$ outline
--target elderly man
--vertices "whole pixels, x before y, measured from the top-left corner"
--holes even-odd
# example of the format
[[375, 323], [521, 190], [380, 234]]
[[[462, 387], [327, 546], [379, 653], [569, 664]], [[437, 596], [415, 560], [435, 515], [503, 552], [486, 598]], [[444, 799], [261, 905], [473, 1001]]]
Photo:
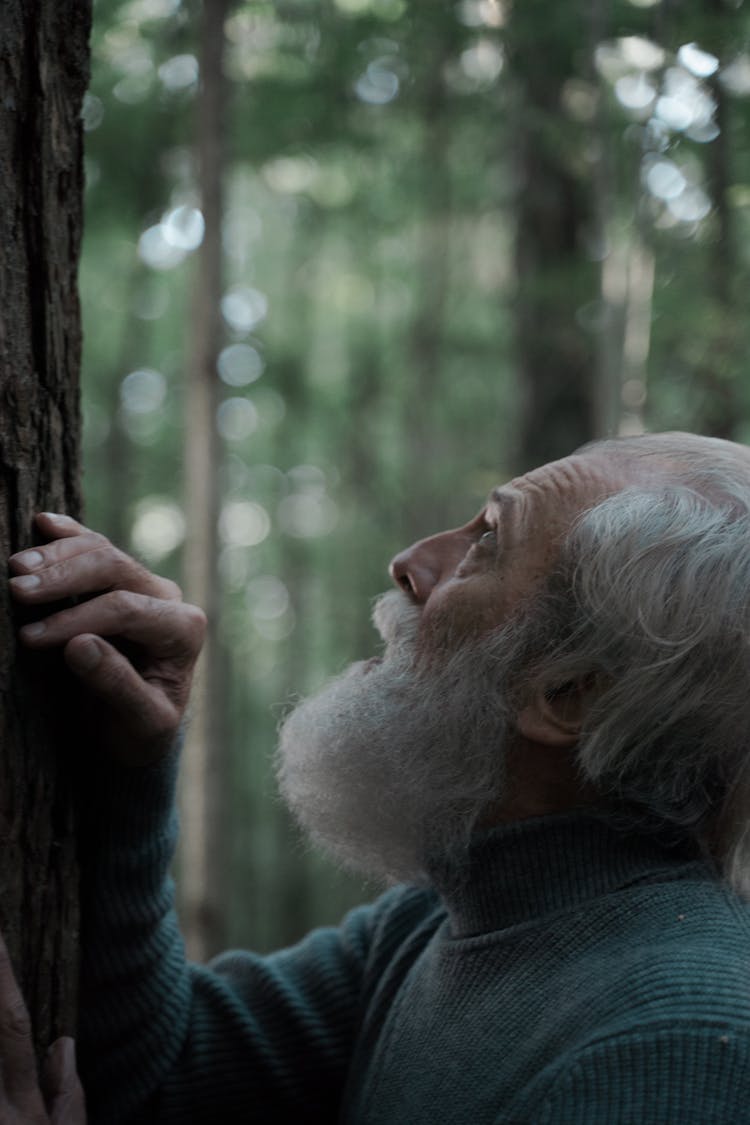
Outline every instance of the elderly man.
[[[357, 664], [289, 716], [281, 731], [278, 767], [281, 791], [310, 835], [344, 863], [395, 883], [379, 900], [275, 956], [227, 953], [207, 968], [185, 964], [167, 874], [174, 844], [175, 740], [204, 626], [200, 612], [179, 602], [178, 591], [66, 516], [39, 516], [47, 544], [11, 559], [13, 596], [31, 607], [82, 594], [90, 598], [20, 631], [30, 649], [57, 647], [92, 698], [100, 744], [93, 748], [82, 845], [84, 882], [82, 1065], [94, 1123], [343, 1122], [353, 1125], [724, 1125], [750, 1122], [750, 798], [750, 453], [732, 443], [678, 434], [597, 443], [494, 490], [482, 511], [464, 526], [421, 541], [393, 559], [396, 590], [379, 601], [374, 618], [385, 642], [384, 657]], [[126, 640], [131, 662], [107, 638]]]

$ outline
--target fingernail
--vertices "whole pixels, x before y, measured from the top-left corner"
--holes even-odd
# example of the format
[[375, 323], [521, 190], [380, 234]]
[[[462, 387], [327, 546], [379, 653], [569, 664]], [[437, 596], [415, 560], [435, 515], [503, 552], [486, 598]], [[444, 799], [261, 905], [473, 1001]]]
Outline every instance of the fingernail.
[[10, 580], [13, 586], [17, 589], [21, 589], [26, 590], [35, 588], [40, 585], [41, 579], [36, 575], [25, 575], [15, 577]]
[[60, 514], [46, 511], [39, 514], [54, 522], [63, 522], [70, 518], [63, 514]]
[[77, 669], [84, 672], [91, 671], [98, 666], [102, 658], [102, 654], [99, 647], [95, 641], [90, 641], [85, 644], [78, 646], [67, 653], [68, 661]]
[[45, 1060], [45, 1067], [48, 1078], [52, 1080], [57, 1092], [63, 1085], [66, 1078], [75, 1073], [76, 1064], [75, 1047], [75, 1042], [73, 1038], [66, 1036], [58, 1039], [47, 1049]]
[[30, 550], [19, 554], [15, 556], [15, 561], [20, 563], [29, 568], [33, 569], [39, 566], [44, 562], [44, 558], [40, 552], [35, 550]]
[[21, 628], [20, 633], [22, 637], [32, 639], [40, 636], [46, 632], [46, 626], [44, 622], [36, 622], [24, 626]]
[[75, 1040], [71, 1037], [66, 1036], [60, 1040], [61, 1046], [59, 1047], [61, 1056], [63, 1073], [69, 1075], [75, 1072], [76, 1066], [76, 1061]]

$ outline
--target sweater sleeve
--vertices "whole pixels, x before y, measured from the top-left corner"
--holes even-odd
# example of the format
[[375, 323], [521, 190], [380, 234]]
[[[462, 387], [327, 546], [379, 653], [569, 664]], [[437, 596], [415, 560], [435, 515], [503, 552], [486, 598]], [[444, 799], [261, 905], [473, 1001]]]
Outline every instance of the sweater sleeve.
[[373, 977], [372, 947], [384, 929], [398, 932], [401, 891], [389, 891], [377, 904], [350, 912], [340, 927], [316, 930], [294, 948], [266, 957], [243, 952], [224, 954], [207, 967], [187, 964], [173, 903], [173, 886], [168, 874], [176, 837], [174, 802], [176, 756], [156, 767], [138, 770], [103, 767], [84, 818], [82, 834], [82, 964], [79, 1054], [91, 1125], [213, 1123], [335, 1120], [360, 1015], [365, 981]]
[[597, 1042], [556, 1067], [556, 1074], [538, 1082], [532, 1096], [518, 1116], [512, 1114], [512, 1122], [539, 1125], [660, 1125], [750, 1125], [750, 1029], [696, 1021], [688, 1025], [631, 1032]]

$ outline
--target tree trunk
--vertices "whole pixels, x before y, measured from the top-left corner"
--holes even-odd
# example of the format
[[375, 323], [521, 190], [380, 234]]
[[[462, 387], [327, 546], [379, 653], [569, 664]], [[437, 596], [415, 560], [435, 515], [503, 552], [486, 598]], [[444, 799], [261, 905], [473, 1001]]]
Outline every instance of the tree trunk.
[[443, 71], [453, 49], [448, 21], [435, 21], [430, 39], [426, 37], [425, 58], [429, 63], [418, 80], [415, 100], [420, 119], [421, 139], [418, 170], [420, 211], [415, 252], [415, 308], [407, 342], [409, 378], [403, 405], [403, 422], [405, 457], [401, 537], [407, 542], [442, 525], [446, 517], [441, 476], [444, 455], [438, 427], [438, 405], [441, 401], [442, 361], [445, 345], [445, 312], [449, 285], [451, 202], [450, 164], [447, 153], [450, 141], [450, 123]]
[[[82, 145], [80, 111], [88, 76], [89, 4], [82, 0], [5, 0], [0, 7], [0, 423], [0, 549], [4, 557], [32, 541], [32, 516], [41, 509], [80, 512], [78, 379], [81, 339], [76, 279], [82, 222]], [[4, 581], [0, 588], [0, 922], [31, 1014], [40, 1051], [58, 1034], [74, 1031], [78, 922], [78, 886], [70, 795], [66, 780], [66, 761], [72, 748], [62, 745], [60, 714], [67, 688], [60, 684], [60, 661], [27, 661], [14, 642], [19, 621], [13, 618]]]
[[[716, 104], [715, 120], [719, 130], [718, 136], [712, 141], [707, 154], [707, 179], [714, 212], [714, 235], [709, 250], [710, 297], [713, 301], [710, 334], [711, 338], [704, 362], [699, 365], [696, 376], [702, 392], [701, 429], [706, 434], [731, 440], [737, 439], [744, 406], [744, 392], [736, 373], [744, 366], [742, 358], [743, 310], [736, 297], [739, 241], [734, 226], [730, 197], [733, 174], [734, 149], [731, 133], [731, 103], [719, 79], [721, 68], [708, 81]], [[706, 18], [718, 40], [714, 50], [723, 60], [733, 55], [737, 29], [737, 12], [724, 0], [705, 0]]]
[[586, 239], [596, 228], [596, 212], [584, 155], [585, 129], [563, 113], [563, 92], [566, 82], [575, 75], [574, 60], [587, 31], [581, 17], [576, 23], [567, 5], [551, 5], [539, 0], [513, 5], [507, 33], [509, 70], [515, 94], [515, 256], [518, 289], [515, 308], [517, 349], [521, 397], [517, 460], [520, 471], [564, 455], [595, 435], [595, 347], [591, 334], [580, 324], [581, 312], [597, 305], [600, 296], [599, 265], [587, 260], [583, 252]]
[[203, 0], [201, 76], [197, 144], [202, 209], [206, 227], [198, 263], [189, 346], [185, 438], [185, 509], [189, 520], [184, 559], [185, 596], [205, 609], [209, 623], [186, 746], [181, 795], [182, 833], [180, 860], [181, 918], [190, 957], [201, 961], [223, 947], [226, 927], [226, 851], [223, 827], [226, 818], [223, 788], [226, 771], [223, 730], [226, 690], [219, 656], [218, 621], [220, 606], [217, 560], [217, 528], [219, 501], [218, 467], [219, 451], [216, 423], [218, 396], [217, 360], [222, 340], [220, 305], [222, 293], [222, 238], [225, 80], [223, 75], [224, 26], [229, 0]]

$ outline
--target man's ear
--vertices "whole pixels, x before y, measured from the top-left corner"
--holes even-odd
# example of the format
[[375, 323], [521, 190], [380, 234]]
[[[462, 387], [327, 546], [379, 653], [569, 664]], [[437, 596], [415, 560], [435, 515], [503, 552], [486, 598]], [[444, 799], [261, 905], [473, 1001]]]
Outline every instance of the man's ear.
[[554, 688], [538, 686], [517, 715], [517, 726], [520, 733], [526, 740], [550, 747], [565, 749], [576, 745], [579, 739], [584, 715], [591, 697], [591, 687], [583, 684], [570, 682]]

